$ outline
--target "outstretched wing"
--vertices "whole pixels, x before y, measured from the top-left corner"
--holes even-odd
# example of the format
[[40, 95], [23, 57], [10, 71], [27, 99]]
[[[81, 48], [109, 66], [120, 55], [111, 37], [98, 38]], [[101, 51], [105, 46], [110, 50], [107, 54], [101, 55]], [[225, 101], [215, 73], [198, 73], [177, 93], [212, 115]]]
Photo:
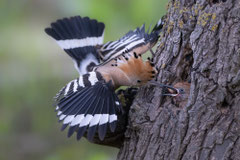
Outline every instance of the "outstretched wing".
[[98, 65], [100, 60], [95, 46], [103, 44], [104, 32], [105, 25], [101, 22], [94, 20], [90, 19], [87, 17], [83, 18], [79, 16], [74, 17], [66, 18], [58, 20], [50, 25], [52, 26], [44, 30], [50, 36], [56, 40], [58, 44], [73, 60], [76, 68], [81, 75], [82, 75], [92, 70], [93, 66]]
[[132, 51], [137, 53], [137, 55], [145, 53], [148, 50], [154, 46], [157, 41], [159, 37], [159, 34], [163, 26], [163, 21], [160, 19], [151, 32], [152, 33], [145, 32], [145, 25], [143, 25], [139, 28], [138, 28], [133, 31], [132, 30], [130, 31], [121, 38], [119, 40], [113, 41], [108, 42], [103, 45], [100, 49], [100, 54], [103, 61], [108, 61], [120, 55], [126, 51]]
[[68, 83], [57, 95], [57, 105], [56, 110], [58, 111], [57, 116], [58, 114], [59, 120], [63, 122], [62, 130], [69, 126], [68, 136], [70, 137], [76, 130], [77, 134], [77, 139], [80, 139], [84, 134], [87, 130], [87, 137], [91, 142], [97, 130], [100, 139], [103, 140], [107, 131], [108, 124], [113, 133], [116, 127], [117, 116], [117, 112], [122, 111], [120, 103], [113, 89], [111, 82], [106, 83], [100, 73], [96, 72], [89, 72], [89, 73], [79, 77], [79, 78]]

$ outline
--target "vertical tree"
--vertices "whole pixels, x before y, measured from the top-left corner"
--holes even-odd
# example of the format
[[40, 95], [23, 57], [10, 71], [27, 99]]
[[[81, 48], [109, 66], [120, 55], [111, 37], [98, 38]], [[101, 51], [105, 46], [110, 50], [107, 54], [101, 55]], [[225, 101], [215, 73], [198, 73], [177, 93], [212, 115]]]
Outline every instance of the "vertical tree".
[[154, 59], [159, 72], [157, 79], [160, 83], [173, 84], [184, 81], [180, 86], [185, 87], [186, 82], [190, 82], [190, 90], [180, 97], [162, 97], [160, 88], [147, 85], [143, 87], [141, 87], [130, 109], [129, 114], [128, 125], [124, 141], [118, 156], [119, 160], [126, 159], [143, 160], [166, 159], [176, 160], [177, 159], [240, 159], [240, 82], [240, 0], [198, 0], [194, 1], [186, 0], [171, 0], [168, 5], [168, 11], [166, 15], [166, 21]]

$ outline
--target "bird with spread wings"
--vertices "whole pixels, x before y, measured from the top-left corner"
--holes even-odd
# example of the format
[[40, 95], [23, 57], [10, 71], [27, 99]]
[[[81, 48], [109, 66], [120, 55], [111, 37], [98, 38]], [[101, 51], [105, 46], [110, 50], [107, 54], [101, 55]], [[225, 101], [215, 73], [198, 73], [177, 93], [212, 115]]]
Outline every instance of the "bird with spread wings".
[[115, 131], [117, 120], [118, 119], [117, 114], [122, 112], [122, 107], [115, 90], [121, 86], [139, 86], [145, 84], [154, 78], [157, 71], [150, 59], [146, 61], [142, 59], [141, 55], [145, 53], [155, 45], [159, 37], [163, 24], [161, 20], [158, 22], [150, 33], [145, 32], [145, 25], [132, 31], [130, 31], [118, 40], [105, 43], [103, 43], [105, 26], [102, 22], [86, 17], [75, 16], [75, 17], [61, 19], [51, 23], [51, 27], [45, 29], [45, 32], [50, 36], [55, 39], [57, 43], [73, 60], [75, 67], [79, 73], [79, 78], [73, 80], [60, 90], [56, 97], [56, 109], [58, 118], [63, 124], [62, 130], [69, 126], [68, 134], [69, 138], [74, 132], [77, 132], [77, 139], [80, 139], [87, 130], [87, 138], [91, 141], [97, 131], [100, 140], [103, 140], [109, 127], [112, 132]]

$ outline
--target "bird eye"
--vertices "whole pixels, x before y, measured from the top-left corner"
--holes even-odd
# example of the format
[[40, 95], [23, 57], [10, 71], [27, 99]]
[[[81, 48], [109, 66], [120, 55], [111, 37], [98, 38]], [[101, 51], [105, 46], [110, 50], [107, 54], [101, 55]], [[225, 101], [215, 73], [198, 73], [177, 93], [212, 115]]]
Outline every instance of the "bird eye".
[[141, 80], [137, 80], [137, 83], [141, 83]]
[[182, 88], [180, 88], [179, 91], [180, 93], [184, 93], [184, 89]]

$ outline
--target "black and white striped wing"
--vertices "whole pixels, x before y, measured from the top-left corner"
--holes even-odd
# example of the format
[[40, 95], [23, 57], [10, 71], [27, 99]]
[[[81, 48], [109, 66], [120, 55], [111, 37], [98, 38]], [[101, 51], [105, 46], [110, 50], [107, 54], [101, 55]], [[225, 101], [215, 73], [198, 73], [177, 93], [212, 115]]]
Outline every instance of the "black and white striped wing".
[[103, 61], [108, 61], [106, 60], [112, 59], [118, 56], [127, 50], [131, 51], [133, 49], [137, 47], [145, 44], [146, 42], [145, 25], [144, 25], [140, 28], [138, 28], [133, 31], [132, 30], [128, 32], [128, 33], [118, 40], [114, 41], [111, 41], [106, 43], [101, 47], [100, 51]]
[[121, 106], [119, 101], [110, 83], [105, 83], [102, 79], [100, 73], [96, 72], [89, 72], [89, 73], [79, 77], [79, 79], [74, 80], [70, 82], [62, 89], [58, 95], [57, 104], [56, 108], [59, 119], [63, 124], [62, 130], [69, 126], [68, 136], [70, 137], [76, 130], [77, 134], [77, 139], [80, 139], [84, 134], [87, 130], [87, 137], [91, 142], [96, 132], [98, 132], [99, 137], [102, 141], [106, 134], [109, 125], [111, 131], [114, 132], [116, 127], [117, 117], [117, 112], [121, 112]]
[[58, 20], [50, 25], [52, 26], [44, 30], [50, 36], [56, 40], [58, 45], [73, 59], [76, 68], [81, 75], [85, 74], [90, 71], [96, 65], [100, 63], [100, 58], [97, 52], [96, 46], [103, 44], [104, 32], [105, 25], [104, 24], [93, 19], [89, 19], [87, 16], [83, 18], [79, 16], [74, 17], [66, 18]]
[[150, 33], [148, 33], [150, 28], [145, 33], [145, 25], [143, 25], [139, 28], [135, 29], [134, 31], [130, 31], [121, 38], [119, 40], [113, 41], [108, 42], [103, 45], [102, 46], [100, 50], [100, 54], [104, 62], [105, 62], [117, 57], [126, 51], [131, 51], [139, 47], [140, 48], [146, 45], [149, 45], [149, 47], [152, 47], [157, 41], [159, 37], [159, 33], [161, 32], [164, 22], [161, 17], [161, 19], [158, 22], [154, 27]]

